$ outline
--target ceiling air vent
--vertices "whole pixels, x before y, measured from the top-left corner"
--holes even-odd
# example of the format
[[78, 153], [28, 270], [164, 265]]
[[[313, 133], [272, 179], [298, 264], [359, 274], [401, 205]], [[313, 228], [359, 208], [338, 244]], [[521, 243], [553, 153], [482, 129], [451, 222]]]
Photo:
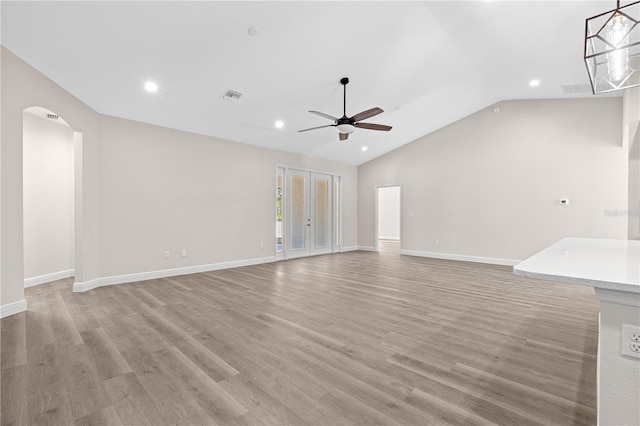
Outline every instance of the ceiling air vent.
[[242, 93], [229, 89], [223, 94], [222, 98], [226, 100], [231, 101], [237, 102], [243, 95]]
[[54, 114], [48, 113], [45, 116], [45, 118], [53, 120], [58, 120], [59, 118], [59, 116]]

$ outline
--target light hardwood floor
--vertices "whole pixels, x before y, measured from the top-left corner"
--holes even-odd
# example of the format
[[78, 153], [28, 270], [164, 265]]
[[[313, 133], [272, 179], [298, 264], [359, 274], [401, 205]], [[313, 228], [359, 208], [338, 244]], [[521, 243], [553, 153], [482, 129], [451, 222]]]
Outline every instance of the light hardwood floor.
[[410, 257], [388, 253], [352, 252], [102, 288], [82, 294], [71, 293], [71, 279], [26, 289], [29, 311], [1, 320], [1, 425], [139, 424], [304, 425], [426, 424], [581, 425], [595, 424], [595, 398], [598, 303], [592, 289], [518, 278], [506, 267]]

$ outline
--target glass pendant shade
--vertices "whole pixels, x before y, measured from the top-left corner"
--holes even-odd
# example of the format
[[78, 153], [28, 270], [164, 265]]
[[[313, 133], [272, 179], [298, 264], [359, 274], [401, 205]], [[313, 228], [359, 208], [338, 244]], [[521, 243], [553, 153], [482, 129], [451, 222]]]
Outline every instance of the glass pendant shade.
[[617, 9], [586, 19], [585, 51], [584, 56], [592, 88], [594, 94], [603, 93], [640, 86], [640, 0], [621, 7], [619, 0]]
[[340, 133], [346, 134], [351, 133], [355, 130], [355, 127], [353, 125], [349, 124], [339, 124], [335, 126], [336, 130]]

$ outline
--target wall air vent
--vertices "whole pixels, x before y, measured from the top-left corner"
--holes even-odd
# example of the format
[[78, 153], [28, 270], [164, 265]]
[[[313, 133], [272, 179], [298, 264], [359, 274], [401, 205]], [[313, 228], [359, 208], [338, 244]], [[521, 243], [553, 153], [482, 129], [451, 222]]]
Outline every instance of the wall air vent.
[[590, 85], [588, 84], [574, 84], [572, 85], [565, 85], [561, 86], [563, 94], [592, 94], [592, 89]]
[[45, 118], [53, 120], [58, 120], [59, 118], [59, 116], [54, 114], [48, 113], [45, 116]]
[[222, 98], [226, 100], [231, 101], [237, 102], [243, 95], [242, 93], [229, 89], [223, 94]]

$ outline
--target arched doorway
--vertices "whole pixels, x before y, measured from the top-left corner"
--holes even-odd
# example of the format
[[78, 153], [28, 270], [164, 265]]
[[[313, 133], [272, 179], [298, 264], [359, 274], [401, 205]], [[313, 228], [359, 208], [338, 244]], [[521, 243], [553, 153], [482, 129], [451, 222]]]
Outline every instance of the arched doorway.
[[76, 197], [78, 182], [77, 175], [81, 165], [76, 154], [82, 139], [81, 133], [74, 131], [64, 119], [53, 112], [41, 107], [35, 106], [23, 110], [23, 216], [24, 286], [28, 287], [75, 276], [77, 266], [76, 237], [79, 211]]

